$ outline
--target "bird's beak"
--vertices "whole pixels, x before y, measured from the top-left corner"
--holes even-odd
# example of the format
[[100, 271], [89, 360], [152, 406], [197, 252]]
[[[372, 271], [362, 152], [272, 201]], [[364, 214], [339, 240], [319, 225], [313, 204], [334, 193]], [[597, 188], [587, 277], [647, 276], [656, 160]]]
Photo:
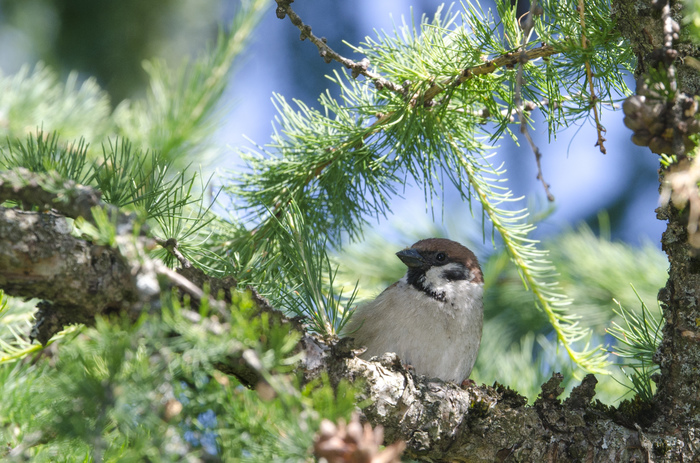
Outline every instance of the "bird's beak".
[[398, 252], [396, 254], [406, 266], [411, 267], [421, 267], [425, 262], [424, 258], [420, 254], [417, 250], [411, 248], [409, 249], [405, 249]]

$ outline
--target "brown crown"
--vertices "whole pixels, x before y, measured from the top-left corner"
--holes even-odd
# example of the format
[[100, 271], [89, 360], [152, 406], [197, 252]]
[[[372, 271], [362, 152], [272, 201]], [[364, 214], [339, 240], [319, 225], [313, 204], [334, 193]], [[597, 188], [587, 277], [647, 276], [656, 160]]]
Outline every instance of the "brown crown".
[[455, 262], [462, 263], [465, 267], [469, 269], [473, 277], [472, 281], [476, 283], [483, 283], [483, 276], [477, 258], [473, 252], [459, 243], [448, 239], [440, 238], [428, 238], [415, 243], [410, 247], [420, 252], [424, 251], [431, 252], [441, 252], [445, 253], [449, 262]]

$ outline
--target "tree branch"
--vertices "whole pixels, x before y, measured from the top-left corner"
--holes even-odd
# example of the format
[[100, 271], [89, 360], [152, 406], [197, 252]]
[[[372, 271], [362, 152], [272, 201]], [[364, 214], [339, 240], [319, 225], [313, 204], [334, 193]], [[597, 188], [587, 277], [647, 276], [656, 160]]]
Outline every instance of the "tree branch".
[[403, 87], [384, 78], [381, 75], [368, 70], [369, 64], [369, 60], [365, 58], [359, 62], [343, 57], [328, 46], [325, 39], [315, 36], [311, 31], [311, 26], [304, 24], [300, 17], [296, 14], [289, 5], [294, 0], [276, 0], [278, 5], [276, 12], [278, 19], [284, 19], [287, 15], [290, 20], [301, 32], [300, 40], [304, 41], [307, 37], [319, 50], [319, 54], [327, 64], [334, 60], [342, 64], [352, 71], [353, 78], [362, 75], [371, 80], [378, 89], [386, 88], [393, 92], [401, 94], [405, 93]]
[[[561, 393], [561, 375], [556, 375], [544, 385], [540, 397], [533, 406], [527, 406], [525, 398], [501, 385], [462, 388], [458, 385], [418, 376], [406, 369], [396, 354], [388, 354], [369, 362], [355, 357], [350, 338], [329, 345], [304, 331], [304, 327], [277, 311], [258, 295], [253, 297], [260, 310], [272, 314], [271, 318], [303, 333], [297, 348], [304, 356], [297, 369], [306, 382], [327, 373], [335, 386], [343, 379], [363, 385], [362, 394], [371, 403], [363, 409], [365, 420], [384, 427], [386, 442], [406, 441], [408, 457], [436, 461], [623, 461], [648, 459], [650, 449], [664, 448], [663, 461], [693, 460], [695, 448], [700, 448], [700, 439], [689, 434], [669, 439], [661, 425], [655, 422], [656, 412], [639, 404], [625, 402], [618, 410], [592, 401], [596, 380], [589, 375], [564, 403], [556, 399]], [[100, 246], [72, 236], [65, 218], [54, 213], [30, 212], [0, 208], [0, 234], [7, 239], [0, 240], [0, 285], [9, 295], [44, 298], [35, 335], [42, 343], [66, 323], [89, 322], [95, 315], [116, 310], [138, 315], [146, 304], [157, 309], [162, 293], [174, 285], [198, 297], [205, 297], [200, 287], [148, 257], [146, 250], [153, 241], [130, 233], [117, 236], [117, 247]], [[234, 375], [251, 388], [266, 381], [254, 352], [235, 345], [231, 355], [217, 368]], [[227, 329], [224, 323], [213, 319], [207, 326], [212, 333], [222, 333]], [[200, 322], [201, 315], [187, 311], [186, 316]]]
[[539, 148], [535, 143], [528, 129], [527, 122], [523, 109], [522, 91], [523, 83], [523, 69], [529, 58], [525, 49], [526, 44], [534, 26], [534, 16], [543, 8], [537, 5], [537, 1], [533, 0], [530, 10], [526, 15], [525, 22], [522, 32], [522, 37], [521, 50], [519, 53], [518, 67], [516, 81], [516, 87], [514, 93], [514, 105], [519, 118], [520, 130], [530, 146], [535, 156], [537, 168], [537, 179], [541, 181], [548, 200], [552, 203], [555, 199], [549, 189], [549, 185], [545, 180], [542, 171], [541, 160], [542, 154]]
[[[36, 174], [22, 168], [0, 172], [0, 201], [16, 201], [28, 208], [37, 206], [50, 212], [34, 212], [0, 207], [0, 286], [7, 294], [16, 297], [42, 299], [32, 336], [44, 344], [65, 325], [76, 323], [91, 324], [96, 315], [122, 311], [138, 317], [144, 307], [159, 307], [162, 286], [160, 277], [164, 277], [169, 284], [188, 294], [197, 302], [206, 296], [202, 289], [206, 284], [214, 294], [222, 293], [227, 300], [231, 300], [230, 290], [236, 283], [233, 278], [216, 279], [191, 266], [182, 269], [180, 274], [166, 267], [161, 261], [151, 259], [146, 251], [154, 246], [153, 240], [144, 236], [132, 236], [132, 218], [103, 203], [97, 190], [63, 179], [55, 173]], [[118, 215], [118, 227], [115, 247], [92, 243], [71, 235], [72, 226], [65, 218], [81, 218], [93, 222], [93, 207], [105, 208]], [[210, 297], [210, 305], [222, 311], [223, 303]]]
[[[0, 208], [0, 257], [0, 287], [9, 295], [26, 298], [39, 298], [52, 302], [52, 313], [61, 314], [57, 324], [86, 323], [99, 313], [122, 310], [129, 312], [136, 306], [148, 299], [148, 289], [154, 287], [158, 296], [160, 291], [154, 274], [142, 271], [139, 275], [132, 277], [130, 260], [114, 248], [93, 244], [70, 235], [71, 227], [63, 216], [52, 213], [31, 212]], [[48, 332], [38, 338], [44, 344], [54, 333]]]
[[[654, 378], [658, 386], [654, 400], [661, 416], [659, 427], [664, 426], [685, 437], [700, 426], [700, 397], [698, 393], [698, 372], [700, 368], [700, 339], [698, 335], [700, 280], [698, 253], [689, 240], [688, 227], [695, 214], [694, 207], [689, 214], [684, 202], [681, 210], [677, 210], [668, 200], [679, 199], [666, 196], [665, 201], [656, 211], [658, 219], [668, 221], [667, 228], [662, 236], [661, 244], [669, 259], [669, 277], [665, 287], [659, 291], [659, 300], [663, 309], [665, 322], [662, 341], [652, 360], [659, 364], [661, 374]], [[665, 91], [652, 96], [659, 99], [662, 111], [655, 119], [662, 121], [662, 130], [667, 138], [659, 137], [656, 144], [647, 143], [654, 152], [670, 154], [682, 160], [686, 151], [682, 137], [688, 134], [688, 123], [695, 123], [696, 104], [682, 108], [676, 103], [684, 95], [697, 95], [699, 87], [700, 75], [696, 69], [684, 64], [685, 57], [697, 58], [698, 50], [689, 33], [680, 38], [681, 8], [672, 8], [667, 1], [657, 0], [641, 7], [639, 2], [631, 0], [617, 0], [614, 4], [619, 29], [639, 57], [637, 76], [651, 69], [665, 69], [668, 82], [657, 82]], [[671, 170], [659, 169], [661, 186], [668, 181], [679, 180], [678, 172], [691, 167], [691, 163], [684, 161]], [[645, 85], [638, 85], [637, 96], [629, 98], [626, 104], [633, 114], [639, 111], [639, 102], [644, 103], [648, 89]], [[683, 120], [685, 110], [689, 112], [690, 120]], [[687, 195], [698, 194], [691, 189]], [[642, 30], [648, 37], [640, 35]], [[640, 126], [632, 129], [638, 131]]]
[[[585, 60], [584, 64], [590, 93], [589, 100], [593, 110], [598, 139], [596, 143], [602, 154], [606, 154], [606, 150], [604, 143], [606, 140], [603, 135], [606, 131], [600, 122], [598, 111], [598, 103], [593, 81], [593, 76], [589, 60]], [[588, 42], [585, 33], [585, 4], [584, 0], [579, 0], [577, 8], [579, 14], [581, 29], [581, 44], [584, 51], [587, 47]]]
[[517, 51], [510, 51], [493, 59], [472, 67], [465, 68], [455, 77], [446, 79], [439, 83], [431, 86], [425, 93], [420, 101], [424, 103], [432, 101], [437, 95], [449, 89], [455, 88], [467, 81], [477, 76], [490, 74], [503, 67], [509, 68], [513, 67], [519, 63], [524, 59], [528, 61], [540, 58], [545, 58], [560, 53], [552, 45], [542, 44], [541, 46], [529, 50]]
[[307, 335], [301, 342], [306, 356], [300, 367], [308, 379], [328, 370], [331, 380], [336, 384], [342, 379], [364, 384], [364, 394], [358, 399], [372, 402], [362, 410], [364, 417], [373, 425], [383, 425], [386, 445], [401, 440], [407, 443], [406, 457], [430, 461], [483, 462], [506, 461], [650, 461], [649, 449], [663, 449], [662, 458], [655, 454], [655, 461], [679, 461], [693, 458], [694, 450], [685, 446], [692, 441], [695, 446], [700, 440], [691, 437], [670, 441], [663, 430], [649, 426], [653, 420], [654, 412], [636, 402], [625, 402], [617, 409], [592, 401], [597, 380], [589, 374], [564, 402], [560, 401], [562, 375], [556, 374], [542, 386], [542, 392], [533, 406], [526, 405], [527, 400], [509, 388], [499, 385], [462, 388], [455, 384], [417, 376], [404, 368], [400, 359], [394, 354], [386, 354], [372, 361], [365, 361], [354, 356], [346, 339], [335, 345], [327, 346]]
[[[301, 32], [301, 40], [308, 38], [319, 50], [320, 55], [328, 63], [333, 60], [337, 61], [352, 70], [352, 77], [363, 75], [373, 81], [378, 89], [386, 88], [397, 94], [405, 95], [405, 88], [384, 78], [380, 74], [368, 71], [369, 61], [366, 57], [359, 62], [343, 57], [328, 46], [324, 38], [319, 38], [311, 32], [311, 26], [304, 24], [300, 17], [292, 9], [290, 5], [295, 0], [275, 0], [278, 5], [276, 12], [278, 18], [283, 19], [288, 16], [290, 20]], [[476, 76], [490, 74], [502, 67], [512, 67], [521, 61], [523, 55], [519, 52], [509, 52], [492, 60], [489, 60], [482, 64], [464, 69], [457, 75], [434, 84], [426, 90], [423, 95], [415, 95], [410, 99], [413, 106], [417, 103], [428, 105], [437, 96], [447, 90], [457, 87], [468, 80]], [[550, 56], [559, 53], [552, 45], [542, 44], [544, 45], [523, 52], [527, 60], [531, 60]]]
[[66, 216], [72, 218], [82, 217], [92, 222], [91, 208], [98, 205], [105, 206], [101, 201], [101, 192], [90, 187], [77, 184], [73, 181], [62, 178], [56, 172], [42, 173], [33, 173], [25, 168], [18, 168], [8, 171], [0, 171], [0, 204], [9, 200], [19, 202], [27, 209], [31, 206], [37, 206], [43, 209], [53, 209]]

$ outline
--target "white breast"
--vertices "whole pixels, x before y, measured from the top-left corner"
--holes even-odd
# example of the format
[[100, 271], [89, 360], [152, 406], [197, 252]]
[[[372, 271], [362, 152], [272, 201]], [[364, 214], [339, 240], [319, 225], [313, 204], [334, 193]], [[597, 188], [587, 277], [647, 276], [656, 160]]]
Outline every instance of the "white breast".
[[438, 268], [426, 271], [426, 280], [436, 292], [445, 293], [444, 302], [439, 301], [408, 284], [405, 277], [382, 293], [373, 301], [358, 308], [345, 332], [347, 336], [354, 337], [358, 345], [366, 346], [367, 350], [361, 357], [366, 359], [389, 352], [395, 352], [403, 362], [411, 365], [417, 374], [458, 382], [467, 379], [476, 360], [481, 338], [483, 319], [483, 285], [466, 280], [448, 281], [440, 280]]

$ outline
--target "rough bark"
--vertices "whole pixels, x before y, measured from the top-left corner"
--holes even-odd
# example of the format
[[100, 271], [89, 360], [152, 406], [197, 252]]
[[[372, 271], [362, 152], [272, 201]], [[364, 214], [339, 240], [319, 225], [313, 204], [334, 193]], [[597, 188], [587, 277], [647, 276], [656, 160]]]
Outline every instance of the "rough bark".
[[128, 309], [139, 299], [135, 281], [131, 278], [129, 262], [114, 248], [89, 243], [70, 234], [71, 226], [64, 217], [52, 212], [39, 213], [0, 208], [0, 267], [0, 286], [7, 294], [25, 298], [38, 298], [45, 301], [41, 308], [40, 320], [46, 319], [47, 326], [43, 326], [36, 337], [43, 342], [64, 325], [72, 323], [88, 323], [96, 314]]
[[301, 342], [306, 354], [303, 370], [313, 375], [320, 371], [328, 371], [334, 381], [346, 379], [364, 384], [365, 396], [372, 403], [361, 411], [371, 424], [384, 426], [386, 444], [402, 439], [407, 445], [406, 456], [423, 461], [501, 462], [587, 461], [596, 462], [651, 461], [663, 462], [692, 461], [699, 457], [700, 436], [684, 431], [646, 430], [645, 426], [653, 422], [653, 411], [640, 401], [626, 402], [619, 408], [609, 407], [593, 399], [596, 381], [593, 375], [588, 375], [564, 402], [560, 401], [562, 375], [556, 374], [542, 386], [542, 392], [533, 406], [526, 406], [526, 399], [503, 385], [461, 387], [455, 384], [416, 376], [404, 368], [395, 354], [387, 354], [370, 363], [354, 356], [346, 346], [326, 346], [307, 335]]
[[680, 213], [669, 204], [658, 209], [658, 217], [668, 219], [668, 226], [662, 237], [662, 247], [669, 257], [669, 278], [666, 285], [658, 294], [664, 310], [665, 323], [662, 342], [654, 359], [660, 366], [661, 373], [657, 379], [657, 388], [656, 400], [663, 414], [659, 424], [671, 429], [676, 427], [685, 428], [700, 426], [700, 309], [697, 298], [700, 294], [700, 257], [697, 250], [688, 243], [687, 228], [687, 215]]
[[[62, 180], [52, 173], [36, 174], [24, 169], [0, 172], [0, 201], [14, 201], [33, 208], [39, 208], [42, 212], [0, 207], [0, 289], [15, 297], [41, 299], [32, 336], [44, 344], [65, 325], [76, 323], [91, 324], [96, 316], [119, 312], [128, 313], [136, 317], [146, 308], [156, 309], [160, 303], [161, 292], [174, 286], [189, 294], [195, 302], [204, 295], [202, 288], [205, 284], [230, 300], [230, 288], [236, 285], [234, 279], [211, 279], [198, 269], [183, 269], [184, 276], [169, 269], [160, 261], [149, 258], [146, 250], [155, 246], [155, 241], [143, 235], [133, 235], [133, 217], [118, 213], [116, 209], [101, 202], [99, 192], [91, 188]], [[89, 221], [93, 220], [91, 210], [94, 206], [103, 208], [110, 214], [118, 214], [115, 221], [117, 234], [114, 247], [99, 244], [71, 235], [72, 226], [67, 219], [82, 217]], [[220, 306], [220, 302], [212, 301], [215, 307]]]
[[[700, 422], [700, 398], [698, 380], [700, 368], [700, 308], [697, 303], [700, 292], [700, 263], [698, 249], [693, 248], [689, 242], [687, 228], [689, 215], [687, 210], [678, 210], [668, 202], [657, 210], [657, 218], [668, 221], [668, 226], [662, 237], [662, 249], [667, 253], [669, 260], [669, 277], [666, 285], [658, 294], [664, 310], [665, 324], [662, 343], [654, 359], [660, 366], [661, 374], [655, 378], [658, 386], [655, 404], [660, 414], [654, 424], [654, 429], [669, 429], [684, 430], [690, 433]], [[690, 95], [697, 95], [700, 90], [700, 75], [697, 70], [687, 64], [685, 58], [690, 57], [697, 59], [700, 55], [698, 48], [681, 29], [680, 40], [674, 41], [672, 59], [665, 53], [659, 52], [664, 46], [664, 24], [661, 6], [666, 2], [629, 1], [614, 1], [614, 8], [622, 33], [629, 41], [638, 58], [637, 75], [642, 77], [649, 69], [672, 66], [677, 76], [678, 91]], [[671, 3], [671, 16], [678, 24], [683, 24], [682, 13], [683, 4]], [[663, 186], [665, 172], [660, 168], [660, 181]]]

